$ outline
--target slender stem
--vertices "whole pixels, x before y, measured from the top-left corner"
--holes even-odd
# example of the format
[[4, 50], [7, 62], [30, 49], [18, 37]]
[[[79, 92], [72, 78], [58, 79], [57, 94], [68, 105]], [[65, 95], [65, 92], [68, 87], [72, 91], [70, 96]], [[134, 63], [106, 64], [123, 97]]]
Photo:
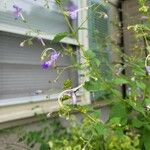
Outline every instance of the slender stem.
[[92, 139], [93, 137], [93, 135], [92, 135], [89, 140], [88, 140], [83, 148], [83, 150], [85, 150], [85, 149], [88, 145]]
[[60, 76], [61, 74], [62, 76], [62, 73], [66, 70], [70, 68], [73, 68], [75, 66], [73, 65], [69, 65], [71, 66], [64, 67], [55, 79], [54, 82], [58, 81], [58, 80]]

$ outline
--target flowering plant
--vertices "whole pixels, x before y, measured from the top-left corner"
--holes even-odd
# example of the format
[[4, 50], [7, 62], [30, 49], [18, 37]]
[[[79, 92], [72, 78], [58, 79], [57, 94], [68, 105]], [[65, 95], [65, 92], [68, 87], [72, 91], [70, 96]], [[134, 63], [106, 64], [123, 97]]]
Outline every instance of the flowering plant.
[[[135, 31], [138, 40], [144, 39], [146, 46], [144, 49], [137, 46], [140, 51], [146, 51], [146, 57], [141, 57], [141, 55], [130, 55], [121, 51], [122, 48], [117, 45], [112, 44], [112, 41], [107, 41], [103, 49], [105, 49], [110, 44], [118, 52], [121, 57], [120, 61], [113, 64], [109, 63], [106, 59], [99, 60], [93, 50], [87, 50], [80, 42], [78, 38], [77, 31], [81, 29], [81, 27], [76, 30], [71, 26], [69, 19], [77, 19], [78, 13], [94, 7], [94, 5], [83, 8], [78, 8], [71, 1], [68, 6], [64, 9], [62, 0], [55, 0], [68, 25], [70, 28], [71, 33], [59, 33], [53, 40], [58, 42], [70, 34], [75, 39], [82, 53], [82, 56], [85, 62], [74, 65], [75, 68], [83, 71], [83, 75], [86, 80], [77, 87], [72, 88], [72, 85], [66, 86], [66, 88], [59, 96], [58, 101], [60, 105], [59, 115], [69, 119], [73, 110], [81, 113], [84, 119], [79, 126], [72, 127], [68, 137], [64, 136], [66, 139], [63, 144], [57, 139], [50, 139], [47, 143], [50, 149], [71, 149], [69, 150], [79, 149], [112, 150], [138, 150], [143, 149], [150, 150], [150, 110], [150, 88], [149, 84], [150, 80], [150, 67], [149, 63], [150, 59], [149, 33], [150, 29], [149, 24], [149, 15], [150, 9], [146, 4], [146, 0], [139, 0], [139, 4], [140, 6], [139, 11], [144, 17], [145, 22], [128, 27], [128, 29]], [[97, 91], [108, 93], [108, 95], [104, 98], [110, 101], [110, 108], [109, 119], [105, 122], [101, 120], [99, 111], [92, 109], [88, 106], [79, 105], [77, 96], [77, 91], [82, 88], [83, 88], [92, 93]], [[49, 48], [44, 50], [41, 55], [42, 67], [44, 69], [50, 69], [56, 63], [60, 56], [60, 52], [51, 48]], [[14, 7], [16, 16], [20, 18], [22, 9], [15, 5]], [[108, 70], [110, 76], [106, 76], [107, 72], [103, 71], [98, 68], [102, 68], [103, 63], [105, 63], [105, 70]], [[109, 16], [104, 12], [99, 12], [104, 19], [108, 19]], [[64, 102], [68, 100], [72, 100], [69, 104]], [[44, 47], [43, 39], [39, 38]], [[93, 12], [97, 13], [96, 8]], [[96, 41], [96, 36], [94, 40]]]

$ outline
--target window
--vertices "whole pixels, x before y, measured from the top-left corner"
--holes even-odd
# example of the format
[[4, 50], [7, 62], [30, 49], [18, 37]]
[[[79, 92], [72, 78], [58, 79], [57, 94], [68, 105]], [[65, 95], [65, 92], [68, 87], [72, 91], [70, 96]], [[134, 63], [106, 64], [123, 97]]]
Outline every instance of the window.
[[[61, 75], [59, 80], [56, 83], [54, 82], [55, 78], [59, 75], [56, 69], [57, 68], [52, 68], [46, 71], [42, 70], [41, 66], [40, 65], [40, 55], [43, 49], [40, 45], [37, 40], [35, 40], [33, 46], [29, 48], [30, 47], [21, 47], [19, 46], [19, 42], [25, 38], [22, 36], [12, 34], [4, 32], [0, 32], [0, 86], [0, 102], [2, 101], [1, 100], [6, 101], [9, 99], [16, 98], [25, 97], [26, 100], [30, 101], [34, 100], [34, 98], [41, 100], [41, 96], [44, 95], [58, 93], [62, 90], [63, 85], [63, 81], [68, 78], [74, 81], [74, 86], [77, 85], [77, 73], [70, 69], [67, 70]], [[58, 64], [58, 68], [57, 69], [61, 70], [64, 67], [70, 65], [71, 61], [72, 58], [64, 55], [59, 60], [57, 64]], [[54, 48], [62, 53], [62, 49], [61, 44], [56, 44], [58, 45], [52, 45], [50, 46]], [[48, 46], [48, 42], [47, 40], [47, 44]]]
[[[61, 43], [59, 44], [50, 44], [50, 41], [45, 41], [47, 47], [51, 47], [61, 52], [62, 55], [59, 60], [57, 64], [57, 68], [52, 68], [47, 71], [42, 70], [40, 62], [40, 55], [43, 49], [44, 49], [39, 42], [35, 38], [33, 46], [29, 47], [19, 47], [20, 42], [27, 38], [23, 35], [19, 35], [21, 30], [24, 35], [27, 28], [28, 29], [25, 23], [22, 23], [18, 20], [14, 20], [12, 13], [12, 6], [14, 1], [8, 1], [5, 8], [5, 3], [2, 2], [2, 4], [0, 7], [0, 26], [2, 31], [0, 31], [0, 93], [0, 105], [16, 104], [21, 103], [33, 101], [40, 101], [44, 99], [46, 100], [46, 96], [53, 95], [57, 94], [62, 91], [63, 83], [65, 79], [71, 79], [73, 82], [73, 86], [78, 86], [78, 73], [72, 69], [68, 69], [63, 72], [60, 76], [59, 80], [55, 83], [54, 81], [59, 74], [57, 70], [61, 71], [65, 66], [70, 66], [72, 59], [77, 60], [74, 56], [70, 57], [66, 55], [62, 51], [62, 47], [64, 47], [69, 43], [74, 51], [76, 50], [75, 42], [69, 38], [65, 41], [66, 44]], [[26, 0], [22, 1], [16, 0], [15, 2], [18, 6], [22, 7], [24, 16], [27, 20], [30, 26], [36, 29], [41, 30], [45, 33], [52, 35], [60, 32], [64, 32], [69, 30], [64, 20], [63, 16], [59, 13], [54, 1], [51, 0], [50, 10], [44, 8], [41, 1], [35, 1]], [[49, 39], [49, 37], [46, 38]]]
[[[56, 34], [56, 33], [68, 31], [68, 29], [67, 24], [66, 26], [63, 16], [56, 10], [58, 10], [56, 5], [55, 5], [54, 1], [51, 0], [49, 4], [50, 8], [48, 9], [47, 9], [42, 5], [44, 5], [44, 1], [42, 0], [35, 1], [27, 0], [22, 1], [18, 0], [13, 1], [9, 1], [3, 0], [5, 1], [1, 2], [0, 9], [0, 24], [2, 27], [7, 26], [13, 30], [13, 27], [17, 27], [20, 29], [29, 29], [29, 25], [32, 29], [37, 29], [49, 34]], [[15, 4], [22, 8], [24, 18], [27, 20], [27, 24], [22, 22], [18, 20], [14, 21], [14, 17], [12, 12], [14, 11], [12, 6], [14, 5]]]

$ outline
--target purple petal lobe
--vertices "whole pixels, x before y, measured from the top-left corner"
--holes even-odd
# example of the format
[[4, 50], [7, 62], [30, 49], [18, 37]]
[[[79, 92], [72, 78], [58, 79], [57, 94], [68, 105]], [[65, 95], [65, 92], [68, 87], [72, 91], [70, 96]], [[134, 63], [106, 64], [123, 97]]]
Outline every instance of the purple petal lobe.
[[17, 5], [13, 5], [14, 11], [13, 13], [16, 18], [14, 19], [16, 19], [21, 16], [21, 14], [22, 8], [18, 7]]
[[146, 69], [149, 75], [150, 75], [150, 66], [146, 66]]
[[68, 5], [66, 9], [68, 11], [70, 18], [74, 20], [75, 19], [77, 18], [77, 9], [78, 9], [76, 5], [71, 1], [68, 3]]
[[72, 11], [74, 12], [69, 12], [70, 18], [73, 20], [77, 19], [77, 11]]
[[47, 69], [52, 66], [53, 62], [50, 60], [48, 61], [47, 61], [42, 64], [42, 68], [45, 69]]
[[55, 51], [51, 53], [51, 60], [56, 61], [58, 58], [60, 54], [61, 53], [58, 53]]
[[72, 92], [71, 96], [72, 94], [72, 104], [75, 104], [73, 105], [77, 104], [77, 98], [74, 92]]
[[38, 39], [43, 46], [45, 46], [46, 45], [43, 39], [44, 38], [38, 37]]
[[55, 50], [54, 52], [52, 52], [49, 60], [44, 62], [41, 66], [42, 66], [43, 69], [48, 69], [48, 68], [52, 67], [52, 66], [57, 60], [60, 54], [61, 53], [57, 53]]
[[70, 1], [67, 6], [66, 10], [71, 12], [77, 10], [78, 9], [76, 5], [71, 1]]

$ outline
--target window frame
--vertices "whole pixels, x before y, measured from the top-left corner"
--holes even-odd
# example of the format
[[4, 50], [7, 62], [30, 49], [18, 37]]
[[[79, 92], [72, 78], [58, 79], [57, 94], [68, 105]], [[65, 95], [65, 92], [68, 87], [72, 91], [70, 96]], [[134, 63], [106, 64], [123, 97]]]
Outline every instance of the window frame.
[[[58, 111], [59, 107], [58, 101], [57, 100], [59, 93], [50, 95], [50, 100], [45, 99], [46, 95], [38, 96], [32, 96], [32, 100], [25, 100], [30, 97], [28, 97], [14, 98], [14, 100], [10, 99], [1, 100], [0, 103], [0, 114], [1, 112], [0, 119], [0, 129], [10, 127], [11, 125], [12, 124], [8, 124], [13, 121], [17, 122], [17, 120], [34, 117], [36, 113], [39, 114], [43, 114], [50, 112]], [[0, 23], [0, 31], [16, 34], [20, 35], [27, 36], [26, 33], [28, 30], [20, 27], [14, 27]], [[79, 104], [83, 105], [91, 103], [90, 98], [90, 93], [86, 91], [82, 88], [77, 95], [79, 103]], [[78, 33], [78, 37], [81, 43], [87, 48], [88, 48], [88, 32], [86, 31], [80, 30]], [[76, 46], [79, 51], [80, 55], [82, 55], [82, 53], [78, 47], [78, 43], [73, 39], [69, 37], [67, 37], [62, 40], [61, 39], [61, 43], [65, 43], [70, 44]], [[79, 26], [82, 22], [82, 21], [86, 19], [87, 15], [87, 11], [88, 10], [79, 12], [77, 21]], [[45, 35], [45, 33], [38, 35], [44, 39], [48, 40], [52, 40], [53, 39], [55, 35]], [[86, 0], [81, 0], [83, 1], [78, 0], [79, 7], [87, 7], [87, 3]], [[78, 84], [81, 84], [83, 80], [82, 72], [78, 72], [78, 80], [79, 80]], [[31, 33], [29, 37], [36, 37], [37, 35], [38, 34]], [[85, 22], [83, 27], [87, 27], [88, 24], [89, 23]], [[84, 62], [84, 61], [85, 60], [81, 59], [77, 61]], [[38, 107], [34, 110], [33, 107]], [[15, 122], [13, 126], [16, 126]]]

